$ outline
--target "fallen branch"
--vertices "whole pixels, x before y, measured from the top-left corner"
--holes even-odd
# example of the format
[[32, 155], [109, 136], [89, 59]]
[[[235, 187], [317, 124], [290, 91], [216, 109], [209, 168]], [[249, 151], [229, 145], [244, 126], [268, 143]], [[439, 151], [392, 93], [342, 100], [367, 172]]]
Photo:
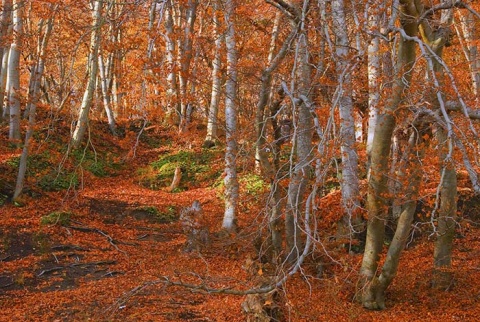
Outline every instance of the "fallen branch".
[[[93, 232], [101, 235], [105, 237], [110, 244], [118, 251], [122, 253], [127, 256], [128, 256], [127, 252], [124, 251], [119, 248], [116, 244], [121, 243], [114, 239], [109, 235], [103, 231], [97, 228], [94, 228], [86, 226], [73, 226], [69, 225], [64, 227], [84, 232]], [[76, 222], [80, 224], [82, 223]]]
[[78, 267], [85, 268], [92, 266], [111, 265], [116, 263], [116, 261], [114, 260], [108, 260], [106, 261], [100, 261], [81, 263], [75, 263], [68, 265], [58, 266], [47, 269], [42, 270], [37, 276], [38, 277], [58, 271], [65, 269]]

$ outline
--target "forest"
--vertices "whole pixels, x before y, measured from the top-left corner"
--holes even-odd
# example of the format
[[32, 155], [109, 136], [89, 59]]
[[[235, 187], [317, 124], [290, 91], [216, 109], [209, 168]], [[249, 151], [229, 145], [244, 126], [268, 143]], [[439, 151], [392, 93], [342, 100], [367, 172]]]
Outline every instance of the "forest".
[[1, 0], [0, 15], [0, 307], [0, 321], [257, 321], [478, 321], [480, 303], [480, 2], [472, 0], [262, 0]]

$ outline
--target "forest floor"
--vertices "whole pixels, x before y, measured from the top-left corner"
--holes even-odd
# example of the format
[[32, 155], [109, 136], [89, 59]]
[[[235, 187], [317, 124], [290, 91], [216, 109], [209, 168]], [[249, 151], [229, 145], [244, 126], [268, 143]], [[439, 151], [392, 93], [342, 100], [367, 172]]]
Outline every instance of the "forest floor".
[[[182, 191], [171, 193], [164, 189], [152, 190], [138, 184], [138, 170], [168, 152], [164, 146], [155, 147], [142, 143], [136, 148], [134, 157], [131, 147], [135, 141], [134, 135], [129, 142], [104, 137], [105, 143], [95, 146], [99, 152], [112, 146], [119, 146], [113, 157], [123, 160], [123, 165], [114, 174], [98, 177], [84, 171], [79, 186], [65, 190], [48, 192], [35, 190], [15, 205], [7, 200], [0, 207], [0, 321], [246, 321], [241, 306], [245, 296], [209, 293], [201, 288], [243, 290], [257, 286], [254, 281], [275, 269], [258, 264], [252, 275], [249, 259], [256, 256], [254, 239], [262, 203], [261, 196], [243, 204], [239, 212], [239, 232], [230, 235], [220, 234], [223, 204], [216, 188], [211, 185], [194, 185]], [[317, 258], [308, 258], [302, 271], [287, 281], [277, 295], [281, 321], [477, 321], [480, 314], [480, 231], [478, 225], [467, 220], [461, 223], [455, 243], [453, 267], [455, 282], [447, 292], [430, 288], [433, 257], [433, 244], [426, 235], [418, 237], [403, 254], [397, 277], [387, 291], [387, 309], [383, 311], [367, 311], [353, 300], [358, 273], [362, 257], [328, 245], [317, 245]], [[175, 219], [182, 208], [190, 205], [195, 198], [201, 202], [212, 236], [210, 245], [198, 251], [183, 252], [186, 237], [179, 222]], [[181, 147], [200, 149], [202, 133], [194, 133], [182, 142], [172, 144], [170, 152]], [[19, 155], [19, 150], [4, 144], [0, 149], [0, 167]], [[13, 183], [17, 173], [0, 173], [2, 179]], [[328, 207], [323, 214], [327, 219], [330, 213], [339, 207]], [[164, 215], [163, 220], [152, 214], [153, 207]], [[209, 166], [221, 166], [222, 160], [213, 160]], [[199, 287], [177, 286], [172, 283], [191, 284]], [[331, 226], [324, 236], [331, 235], [335, 228]], [[322, 264], [322, 272], [318, 272], [319, 260]], [[5, 142], [5, 128], [0, 142]]]

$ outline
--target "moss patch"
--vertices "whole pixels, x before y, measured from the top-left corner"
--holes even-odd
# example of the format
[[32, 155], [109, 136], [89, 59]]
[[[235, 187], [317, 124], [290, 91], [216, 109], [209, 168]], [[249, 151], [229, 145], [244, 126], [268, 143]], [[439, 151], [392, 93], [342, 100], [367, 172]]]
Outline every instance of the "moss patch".
[[180, 167], [182, 174], [178, 191], [182, 191], [194, 186], [198, 186], [201, 184], [211, 184], [220, 174], [214, 165], [218, 164], [215, 159], [221, 151], [217, 151], [209, 149], [204, 149], [197, 151], [181, 151], [177, 153], [162, 156], [157, 160], [153, 162], [146, 167], [142, 168], [137, 171], [137, 182], [141, 185], [150, 189], [157, 190], [167, 187], [171, 184], [175, 173], [175, 169]]

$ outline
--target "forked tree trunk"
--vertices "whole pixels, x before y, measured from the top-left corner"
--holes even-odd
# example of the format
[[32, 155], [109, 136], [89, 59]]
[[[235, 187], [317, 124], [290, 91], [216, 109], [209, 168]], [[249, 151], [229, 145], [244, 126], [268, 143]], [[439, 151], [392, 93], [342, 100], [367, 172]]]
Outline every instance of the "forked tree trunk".
[[[393, 131], [395, 127], [395, 113], [403, 98], [403, 92], [409, 85], [412, 77], [411, 68], [415, 60], [415, 42], [400, 37], [396, 65], [396, 73], [393, 80], [393, 85], [391, 98], [387, 100], [384, 113], [378, 115], [372, 146], [370, 171], [367, 200], [368, 220], [366, 244], [360, 274], [359, 290], [362, 303], [367, 309], [384, 309], [384, 302], [379, 300], [384, 298], [384, 289], [376, 289], [378, 264], [384, 241], [385, 223], [389, 204], [386, 197], [389, 191], [388, 186], [389, 160]], [[408, 1], [403, 1], [400, 6], [400, 18], [402, 27], [408, 36], [416, 36], [418, 32], [417, 24], [414, 19], [409, 19], [416, 15], [413, 4]]]
[[99, 70], [100, 80], [102, 95], [102, 99], [107, 118], [108, 123], [110, 130], [113, 135], [116, 135], [116, 124], [113, 111], [112, 109], [110, 95], [108, 86], [109, 80], [107, 76], [106, 65], [105, 67], [103, 56], [102, 54], [98, 54], [98, 65]]
[[92, 17], [93, 17], [88, 63], [89, 67], [89, 75], [86, 88], [83, 97], [77, 122], [72, 138], [73, 147], [76, 148], [80, 146], [88, 126], [90, 109], [92, 104], [93, 96], [96, 88], [96, 84], [98, 69], [98, 57], [100, 41], [102, 20], [101, 13], [102, 12], [103, 0], [96, 0], [93, 5]]
[[406, 148], [407, 161], [405, 165], [410, 170], [409, 175], [404, 177], [403, 183], [405, 187], [398, 191], [405, 197], [405, 201], [402, 206], [402, 210], [398, 218], [396, 231], [390, 244], [384, 264], [378, 277], [374, 277], [365, 287], [362, 294], [362, 304], [369, 309], [385, 309], [385, 291], [391, 283], [396, 274], [399, 264], [401, 252], [405, 247], [411, 231], [411, 226], [415, 213], [422, 175], [422, 162], [424, 150], [422, 147], [423, 140], [422, 135], [425, 127], [420, 120], [410, 131], [410, 136]]

